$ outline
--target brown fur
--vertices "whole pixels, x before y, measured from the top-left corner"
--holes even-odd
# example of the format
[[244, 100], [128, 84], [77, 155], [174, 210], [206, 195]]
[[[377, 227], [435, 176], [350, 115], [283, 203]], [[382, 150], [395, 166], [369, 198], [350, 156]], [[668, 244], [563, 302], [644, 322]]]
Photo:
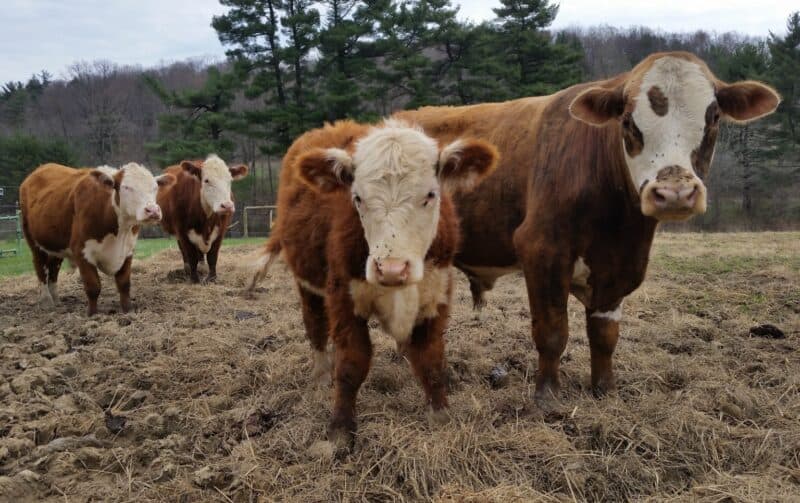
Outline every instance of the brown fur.
[[[367, 320], [355, 314], [350, 289], [351, 280], [365, 280], [365, 265], [369, 252], [359, 217], [348, 191], [342, 187], [325, 191], [313, 187], [299, 175], [299, 162], [307, 158], [306, 153], [319, 149], [340, 148], [352, 154], [356, 140], [368, 132], [369, 127], [349, 121], [342, 121], [307, 133], [298, 138], [286, 154], [282, 167], [278, 198], [278, 217], [267, 245], [268, 253], [281, 253], [297, 279], [325, 292], [324, 311], [320, 309], [324, 300], [300, 286], [304, 324], [313, 349], [323, 352], [330, 336], [335, 348], [334, 380], [335, 390], [333, 413], [329, 429], [330, 439], [350, 441], [355, 427], [355, 405], [356, 395], [369, 370], [372, 352]], [[433, 409], [438, 410], [446, 406], [444, 374], [444, 333], [449, 311], [448, 305], [440, 305], [437, 317], [423, 321], [414, 328], [407, 346], [407, 355]], [[459, 242], [458, 225], [453, 207], [448, 197], [442, 196], [437, 236], [426, 254], [426, 262], [436, 267], [445, 268], [451, 266]], [[305, 165], [306, 178], [314, 173], [314, 166]]]
[[[63, 259], [45, 251], [58, 252], [69, 250], [74, 265], [79, 269], [88, 301], [88, 315], [96, 314], [101, 285], [97, 268], [85, 260], [83, 253], [84, 244], [91, 239], [102, 241], [105, 236], [119, 232], [117, 216], [110, 202], [111, 193], [119, 200], [119, 188], [125, 172], [119, 171], [111, 184], [107, 178], [99, 178], [92, 169], [76, 169], [52, 163], [40, 166], [27, 177], [20, 186], [20, 199], [23, 233], [32, 253], [34, 268], [41, 284], [55, 284]], [[129, 256], [115, 276], [122, 310], [126, 313], [130, 308], [130, 270], [131, 260]]]
[[[185, 269], [193, 283], [198, 283], [200, 279], [197, 271], [198, 263], [203, 260], [203, 253], [188, 238], [189, 231], [193, 230], [207, 241], [214, 228], [219, 227], [218, 236], [209, 249], [206, 257], [209, 271], [205, 281], [214, 281], [216, 277], [216, 267], [219, 251], [225, 234], [232, 218], [230, 214], [221, 215], [216, 213], [208, 216], [202, 206], [201, 199], [201, 179], [182, 168], [183, 163], [165, 168], [164, 172], [174, 175], [177, 182], [167, 187], [160, 187], [157, 196], [157, 202], [162, 210], [161, 228], [167, 233], [176, 236], [183, 259]], [[202, 166], [202, 161], [191, 161], [193, 165]]]

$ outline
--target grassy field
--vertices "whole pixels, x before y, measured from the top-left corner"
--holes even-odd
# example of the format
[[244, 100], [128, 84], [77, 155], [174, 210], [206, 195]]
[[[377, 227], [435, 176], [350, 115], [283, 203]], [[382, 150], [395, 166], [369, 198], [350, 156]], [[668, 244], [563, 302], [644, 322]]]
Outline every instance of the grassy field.
[[[0, 257], [0, 277], [11, 276], [29, 273], [33, 274], [33, 269], [30, 250], [24, 240], [20, 247], [20, 252], [17, 256]], [[143, 259], [163, 250], [173, 247], [177, 250], [177, 244], [174, 238], [159, 238], [155, 239], [142, 239], [138, 241], [135, 252], [134, 259]], [[223, 247], [226, 247], [249, 244], [256, 244], [264, 242], [266, 238], [262, 237], [256, 238], [228, 238], [223, 243]], [[0, 242], [0, 249], [6, 250], [10, 249], [14, 249], [16, 245], [15, 241]]]
[[[624, 300], [620, 341], [613, 359], [620, 389], [599, 400], [588, 390], [590, 367], [584, 309], [572, 298], [569, 305], [570, 338], [561, 361], [562, 389], [557, 406], [542, 411], [531, 399], [538, 365], [530, 334], [531, 318], [521, 273], [500, 278], [480, 316], [473, 312], [467, 281], [458, 273], [446, 338], [450, 415], [447, 425], [429, 421], [422, 391], [391, 337], [372, 329], [373, 365], [357, 399], [358, 432], [353, 453], [336, 453], [325, 437], [331, 404], [330, 388], [316, 388], [311, 377], [312, 359], [294, 281], [280, 260], [254, 296], [241, 296], [246, 258], [257, 246], [227, 247], [220, 257], [218, 283], [191, 286], [180, 273], [181, 256], [174, 246], [133, 263], [133, 312], [122, 316], [113, 282], [104, 277], [98, 317], [85, 317], [86, 300], [77, 274], [65, 274], [59, 284], [62, 303], [53, 309], [39, 307], [36, 279], [29, 274], [0, 280], [0, 501], [240, 502], [271, 501], [324, 502], [386, 501], [485, 502], [573, 501], [720, 502], [800, 501], [800, 233], [660, 234], [656, 236], [647, 278], [640, 288]], [[781, 332], [751, 330], [769, 323]], [[492, 379], [499, 368], [507, 373], [503, 382]]]

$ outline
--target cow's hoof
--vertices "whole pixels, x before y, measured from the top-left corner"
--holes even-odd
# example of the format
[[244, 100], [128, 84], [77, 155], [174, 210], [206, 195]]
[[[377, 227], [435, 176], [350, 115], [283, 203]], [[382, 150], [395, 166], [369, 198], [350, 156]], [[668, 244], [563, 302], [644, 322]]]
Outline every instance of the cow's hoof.
[[607, 377], [609, 378], [600, 379], [593, 383], [591, 389], [594, 396], [599, 399], [604, 397], [617, 390], [616, 381], [613, 376]]
[[553, 412], [558, 410], [560, 405], [557, 388], [554, 388], [550, 386], [541, 386], [536, 389], [533, 398], [536, 405], [542, 412], [547, 413]]
[[210, 275], [205, 278], [204, 283], [215, 283], [217, 279], [217, 276], [215, 275]]
[[441, 426], [446, 424], [451, 421], [451, 417], [449, 411], [449, 409], [445, 407], [437, 410], [429, 409], [428, 414], [428, 420], [430, 425], [435, 426]]
[[327, 438], [333, 445], [336, 453], [351, 453], [355, 444], [355, 424], [346, 424], [338, 422], [333, 422], [328, 426]]
[[199, 276], [195, 276], [190, 276], [190, 283], [193, 284], [200, 284], [200, 280]]

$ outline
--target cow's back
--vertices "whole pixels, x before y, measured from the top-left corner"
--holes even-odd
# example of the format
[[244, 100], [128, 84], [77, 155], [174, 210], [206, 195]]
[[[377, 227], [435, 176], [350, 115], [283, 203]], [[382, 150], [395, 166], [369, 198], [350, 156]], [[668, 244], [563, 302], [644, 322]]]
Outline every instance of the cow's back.
[[59, 252], [68, 249], [75, 210], [74, 193], [76, 186], [89, 176], [89, 169], [76, 169], [53, 163], [49, 163], [39, 167], [26, 177], [20, 187], [20, 204], [26, 232], [38, 245], [52, 252]]

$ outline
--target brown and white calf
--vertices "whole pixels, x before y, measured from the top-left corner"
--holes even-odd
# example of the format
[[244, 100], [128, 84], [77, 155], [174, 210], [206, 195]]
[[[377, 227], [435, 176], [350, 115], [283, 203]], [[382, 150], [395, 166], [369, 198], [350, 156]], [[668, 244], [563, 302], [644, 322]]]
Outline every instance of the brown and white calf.
[[706, 190], [703, 180], [711, 165], [720, 119], [746, 123], [772, 113], [781, 99], [775, 91], [758, 82], [724, 83], [714, 76], [703, 61], [687, 52], [652, 54], [628, 72], [606, 80], [577, 85], [550, 96], [461, 107], [428, 107], [396, 114], [400, 118], [418, 123], [441, 143], [463, 136], [482, 138], [496, 145], [503, 159], [498, 169], [475, 192], [456, 194], [455, 201], [460, 216], [463, 244], [455, 264], [469, 276], [475, 306], [482, 305], [484, 291], [491, 288], [497, 277], [521, 268], [526, 280], [532, 320], [532, 335], [539, 353], [536, 399], [546, 399], [559, 388], [559, 361], [568, 337], [567, 301], [570, 292], [584, 304], [591, 355], [591, 382], [599, 394], [615, 387], [611, 358], [618, 340], [623, 299], [642, 283], [657, 222], [685, 218], [706, 211]]
[[123, 313], [131, 309], [130, 286], [131, 261], [141, 225], [158, 223], [162, 213], [155, 201], [158, 186], [167, 186], [175, 180], [171, 175], [154, 176], [144, 167], [135, 163], [129, 163], [118, 170], [105, 166], [94, 169], [76, 169], [56, 164], [45, 164], [33, 171], [20, 185], [20, 197], [23, 233], [32, 253], [34, 268], [40, 283], [42, 300], [51, 303], [58, 302], [56, 285], [62, 261], [66, 258], [79, 269], [88, 301], [88, 312], [90, 316], [97, 312], [97, 301], [101, 288], [98, 270], [115, 277]]
[[162, 228], [165, 232], [176, 236], [183, 259], [184, 269], [193, 283], [200, 281], [197, 269], [199, 262], [206, 256], [209, 271], [205, 281], [214, 281], [217, 275], [216, 268], [219, 250], [235, 209], [231, 187], [231, 182], [247, 176], [248, 169], [247, 165], [228, 166], [222, 159], [212, 154], [204, 161], [183, 161], [178, 165], [167, 167], [164, 172], [175, 177], [176, 183], [159, 189], [157, 200], [163, 211]]
[[314, 354], [314, 377], [324, 381], [330, 372], [326, 349], [329, 338], [333, 340], [335, 400], [328, 435], [333, 441], [349, 443], [355, 430], [355, 399], [370, 367], [372, 352], [368, 320], [374, 316], [406, 355], [425, 392], [428, 403], [437, 412], [446, 407], [444, 344], [443, 334], [447, 322], [452, 285], [451, 266], [459, 242], [457, 220], [449, 197], [442, 192], [442, 184], [466, 188], [476, 184], [496, 167], [496, 149], [484, 141], [456, 140], [440, 150], [436, 141], [401, 121], [388, 121], [376, 127], [344, 121], [308, 132], [296, 140], [284, 158], [278, 197], [278, 217], [260, 264], [265, 268], [280, 252], [293, 272], [300, 291], [304, 323]]

